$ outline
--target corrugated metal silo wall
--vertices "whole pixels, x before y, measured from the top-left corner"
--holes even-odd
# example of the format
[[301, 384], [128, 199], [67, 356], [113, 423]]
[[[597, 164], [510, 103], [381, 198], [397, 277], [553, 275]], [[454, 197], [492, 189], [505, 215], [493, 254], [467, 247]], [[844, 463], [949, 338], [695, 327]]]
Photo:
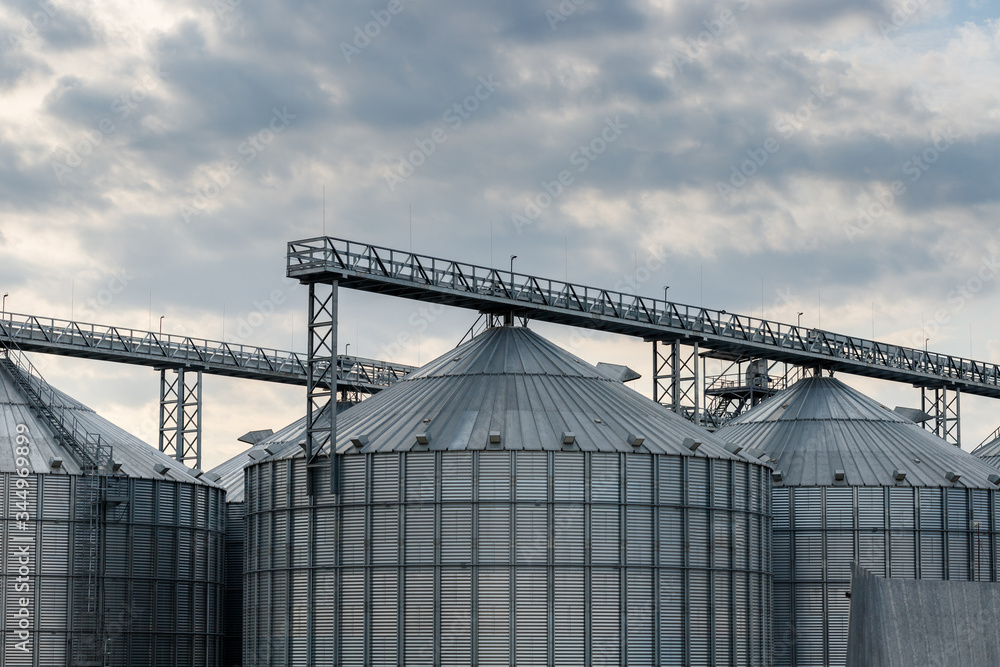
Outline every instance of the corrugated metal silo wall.
[[224, 636], [221, 667], [240, 667], [242, 663], [243, 637], [243, 586], [244, 546], [244, 503], [240, 502], [227, 503], [225, 555], [225, 587], [223, 611], [224, 615]]
[[999, 568], [997, 522], [1000, 512], [1000, 497], [993, 491], [958, 488], [846, 487], [777, 487], [773, 489], [774, 535], [775, 665], [846, 665], [851, 564], [856, 560], [863, 569], [882, 577], [996, 581]]
[[[104, 562], [98, 578], [103, 588], [108, 665], [113, 667], [218, 666], [221, 643], [221, 619], [223, 532], [223, 492], [219, 489], [160, 480], [127, 479], [128, 504], [110, 504], [103, 534]], [[1, 474], [0, 481], [4, 547], [2, 564], [4, 649], [0, 666], [54, 667], [72, 664], [71, 646], [74, 641], [92, 641], [93, 636], [80, 632], [81, 581], [89, 576], [73, 554], [76, 541], [86, 522], [75, 518], [80, 476], [34, 474], [21, 478], [13, 474]], [[16, 646], [20, 615], [29, 619], [30, 640], [27, 653]], [[17, 546], [25, 532], [32, 535], [26, 574], [22, 571]], [[22, 500], [17, 491], [26, 491], [28, 521], [21, 523]], [[20, 576], [27, 576], [28, 592], [14, 592]], [[16, 486], [20, 478], [28, 482], [24, 490]]]
[[770, 476], [764, 467], [744, 462], [664, 455], [486, 451], [351, 455], [344, 458], [344, 491], [339, 501], [329, 494], [329, 470], [320, 467], [314, 506], [309, 507], [302, 459], [267, 461], [246, 468], [245, 666], [451, 664], [595, 665], [771, 665]]

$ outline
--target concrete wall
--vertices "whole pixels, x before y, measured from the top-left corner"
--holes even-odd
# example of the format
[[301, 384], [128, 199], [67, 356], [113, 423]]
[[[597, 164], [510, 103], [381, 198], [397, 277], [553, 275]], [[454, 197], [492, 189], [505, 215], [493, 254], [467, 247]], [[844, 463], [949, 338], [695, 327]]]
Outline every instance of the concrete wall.
[[932, 667], [959, 665], [963, 667], [992, 667], [1000, 664], [1000, 583], [888, 579], [872, 575], [855, 564], [852, 570], [848, 655], [848, 667], [913, 667], [917, 665]]

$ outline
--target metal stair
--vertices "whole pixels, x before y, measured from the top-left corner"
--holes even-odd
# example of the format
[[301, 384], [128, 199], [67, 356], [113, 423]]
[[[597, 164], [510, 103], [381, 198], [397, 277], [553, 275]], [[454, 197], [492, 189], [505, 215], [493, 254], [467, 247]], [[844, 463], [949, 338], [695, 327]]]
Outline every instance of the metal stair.
[[[103, 569], [104, 525], [109, 519], [109, 511], [115, 514], [110, 520], [121, 520], [126, 510], [127, 495], [119, 487], [124, 479], [114, 476], [113, 448], [104, 442], [99, 435], [88, 432], [77, 418], [75, 406], [71, 405], [49, 385], [20, 350], [9, 347], [0, 348], [0, 364], [11, 377], [39, 419], [44, 421], [55, 437], [74, 457], [83, 472], [76, 480], [74, 506], [76, 519], [72, 551], [74, 584], [72, 608], [74, 630], [71, 641], [72, 665], [76, 667], [108, 667], [110, 657], [110, 640], [108, 636], [103, 605]], [[109, 501], [115, 505], [114, 511], [109, 509]]]

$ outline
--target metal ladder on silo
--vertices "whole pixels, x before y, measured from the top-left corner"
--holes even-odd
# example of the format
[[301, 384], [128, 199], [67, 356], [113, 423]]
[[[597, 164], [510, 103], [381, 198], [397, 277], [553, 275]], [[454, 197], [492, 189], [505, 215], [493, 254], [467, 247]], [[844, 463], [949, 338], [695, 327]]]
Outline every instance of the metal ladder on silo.
[[[36, 415], [46, 423], [59, 443], [77, 453], [82, 474], [77, 479], [75, 506], [76, 526], [73, 551], [74, 569], [73, 622], [78, 631], [73, 633], [71, 642], [72, 666], [77, 667], [108, 667], [109, 651], [101, 591], [102, 534], [105, 515], [105, 493], [112, 465], [112, 448], [103, 443], [99, 435], [88, 433], [73, 413], [71, 408], [45, 380], [21, 351], [15, 347], [0, 348], [0, 365], [8, 372]], [[82, 606], [77, 613], [77, 600]]]

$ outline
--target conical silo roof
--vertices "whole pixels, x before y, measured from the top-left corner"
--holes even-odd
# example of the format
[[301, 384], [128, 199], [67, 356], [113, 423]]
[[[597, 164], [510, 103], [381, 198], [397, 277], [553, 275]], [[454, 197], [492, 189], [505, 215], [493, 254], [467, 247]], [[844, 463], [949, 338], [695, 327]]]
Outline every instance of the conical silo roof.
[[[29, 456], [31, 472], [53, 474], [82, 474], [79, 455], [72, 447], [59, 442], [46, 420], [35, 413], [29, 401], [5, 366], [0, 365], [0, 443], [7, 443], [0, 447], [0, 472], [11, 472], [16, 470], [13, 444], [18, 434], [18, 425], [25, 426], [30, 443]], [[76, 418], [81, 427], [88, 433], [101, 436], [102, 442], [113, 447], [113, 459], [121, 465], [120, 473], [132, 477], [155, 479], [168, 479], [185, 482], [212, 485], [206, 481], [197, 478], [192, 470], [98, 415], [95, 411], [64, 393], [55, 391], [67, 412]], [[62, 463], [58, 469], [50, 469], [50, 461], [55, 458], [61, 459]], [[154, 468], [159, 464], [169, 469], [162, 475]], [[34, 385], [39, 384], [36, 377], [29, 381]]]
[[978, 446], [972, 453], [981, 460], [995, 467], [1000, 468], [1000, 437]]
[[[749, 448], [761, 449], [768, 454], [786, 486], [900, 486], [998, 488], [989, 478], [998, 471], [967, 452], [950, 444], [833, 377], [812, 377], [801, 380], [790, 388], [768, 399], [752, 410], [733, 420], [717, 432], [719, 436]], [[893, 477], [896, 471], [905, 472], [905, 478], [899, 482]], [[845, 472], [843, 481], [835, 481], [836, 470]], [[947, 477], [948, 473], [961, 475], [954, 484]]]
[[[732, 453], [723, 440], [683, 419], [525, 327], [497, 327], [487, 331], [420, 368], [390, 387], [338, 417], [337, 446], [339, 453], [423, 450], [483, 450], [487, 449], [560, 450], [571, 433], [577, 451], [621, 452], [634, 451], [758, 461], [741, 453]], [[261, 442], [281, 458], [301, 456], [305, 422], [301, 420]], [[690, 447], [691, 441], [704, 443], [694, 451]], [[632, 446], [637, 437], [642, 439], [641, 445]], [[427, 444], [418, 444], [418, 434]]]
[[244, 502], [244, 468], [254, 462], [268, 457], [269, 453], [265, 449], [266, 443], [262, 442], [252, 446], [208, 471], [204, 476], [226, 489], [226, 503], [237, 503]]

